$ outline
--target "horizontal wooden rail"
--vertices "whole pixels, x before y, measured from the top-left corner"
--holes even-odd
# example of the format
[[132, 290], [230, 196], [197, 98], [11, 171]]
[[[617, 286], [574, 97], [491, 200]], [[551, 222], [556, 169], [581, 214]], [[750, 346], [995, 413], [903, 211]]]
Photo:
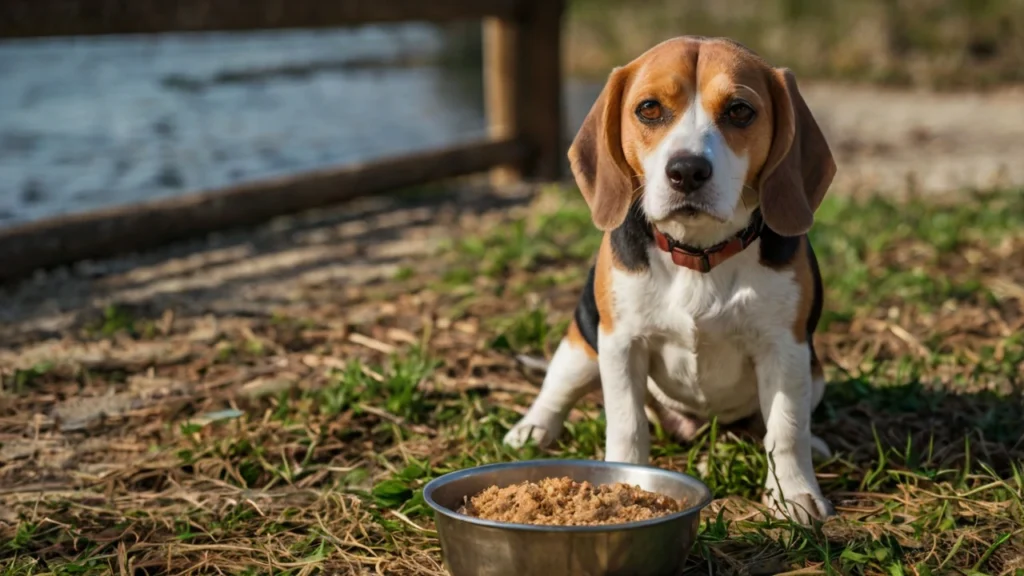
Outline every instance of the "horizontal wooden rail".
[[559, 179], [563, 157], [561, 134], [560, 23], [566, 0], [0, 0], [0, 39], [13, 38], [272, 29], [306, 29], [408, 21], [485, 20], [487, 112], [491, 139], [483, 142], [360, 165], [344, 166], [161, 200], [0, 229], [0, 282], [21, 278], [35, 270], [154, 248], [165, 243], [224, 229], [258, 224], [280, 216], [393, 189], [502, 167], [507, 178]]
[[539, 0], [0, 0], [0, 38], [83, 35], [96, 35], [202, 31], [228, 31], [294, 28], [318, 28], [405, 21], [427, 21], [436, 22], [493, 17], [516, 19], [524, 1], [535, 2]]
[[486, 171], [500, 165], [520, 165], [530, 157], [529, 147], [521, 140], [508, 139], [467, 144], [440, 150], [259, 181], [195, 194], [35, 222], [0, 230], [0, 282], [22, 278], [36, 269], [57, 267], [83, 260], [101, 258], [154, 248], [170, 242], [230, 228], [259, 224], [278, 216], [326, 206], [350, 199], [426, 182]]

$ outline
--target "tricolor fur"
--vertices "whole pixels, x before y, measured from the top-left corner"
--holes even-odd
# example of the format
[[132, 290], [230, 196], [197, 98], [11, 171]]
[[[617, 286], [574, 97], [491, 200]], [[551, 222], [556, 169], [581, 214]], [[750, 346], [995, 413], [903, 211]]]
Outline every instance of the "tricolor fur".
[[[725, 424], [760, 414], [764, 418], [766, 447], [774, 464], [766, 482], [766, 503], [776, 511], [805, 522], [830, 515], [832, 508], [819, 489], [812, 465], [812, 449], [829, 450], [810, 431], [810, 415], [823, 396], [824, 379], [811, 341], [822, 310], [822, 279], [806, 232], [836, 170], [830, 151], [789, 70], [773, 68], [745, 48], [725, 39], [685, 37], [664, 42], [612, 74], [568, 152], [576, 180], [604, 237], [568, 333], [551, 360], [541, 392], [527, 414], [505, 438], [516, 447], [531, 438], [547, 444], [560, 434], [565, 416], [576, 401], [599, 385], [603, 391], [607, 419], [606, 460], [645, 463], [649, 460], [649, 413], [683, 440], [691, 438], [702, 420], [715, 416]], [[766, 224], [751, 245], [705, 272], [680, 266], [655, 245], [653, 229], [697, 250], [719, 245], [746, 228], [757, 209]]]

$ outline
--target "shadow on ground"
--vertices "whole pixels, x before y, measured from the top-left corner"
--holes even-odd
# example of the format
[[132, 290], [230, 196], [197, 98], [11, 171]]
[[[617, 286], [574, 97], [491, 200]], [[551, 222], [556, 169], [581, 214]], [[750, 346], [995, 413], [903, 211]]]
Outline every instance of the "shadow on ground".
[[59, 337], [62, 331], [95, 319], [112, 305], [122, 306], [144, 316], [157, 316], [170, 307], [193, 313], [271, 314], [274, 307], [302, 306], [303, 291], [325, 289], [344, 291], [344, 287], [388, 280], [418, 258], [431, 256], [455, 228], [528, 202], [529, 187], [511, 188], [498, 191], [472, 180], [447, 186], [431, 186], [389, 196], [350, 202], [332, 209], [281, 218], [258, 228], [228, 231], [141, 254], [98, 262], [90, 262], [43, 274], [17, 284], [0, 287], [0, 346], [9, 346], [46, 336]]

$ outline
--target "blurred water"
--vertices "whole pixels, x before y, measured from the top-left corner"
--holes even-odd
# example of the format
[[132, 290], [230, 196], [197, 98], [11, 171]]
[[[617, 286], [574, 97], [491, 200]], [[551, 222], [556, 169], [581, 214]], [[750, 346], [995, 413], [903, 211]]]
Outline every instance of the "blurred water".
[[54, 215], [167, 196], [268, 176], [424, 149], [481, 137], [484, 131], [480, 73], [425, 66], [344, 69], [345, 64], [368, 59], [437, 59], [445, 46], [440, 31], [422, 24], [344, 30], [43, 40], [0, 43], [0, 226]]

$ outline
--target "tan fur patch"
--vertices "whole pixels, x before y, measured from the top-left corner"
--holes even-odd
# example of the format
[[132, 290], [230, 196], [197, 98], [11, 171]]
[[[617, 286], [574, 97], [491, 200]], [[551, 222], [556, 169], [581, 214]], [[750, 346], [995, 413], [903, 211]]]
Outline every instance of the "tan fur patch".
[[613, 70], [604, 88], [585, 119], [568, 152], [571, 168], [581, 192], [590, 207], [595, 225], [602, 230], [615, 229], [625, 217], [632, 199], [638, 191], [637, 175], [633, 173], [623, 154], [621, 128], [622, 96], [629, 73], [628, 67]]
[[590, 345], [583, 336], [575, 320], [573, 320], [568, 329], [566, 335], [566, 339], [571, 346], [583, 350], [590, 359], [597, 359], [597, 353]]
[[811, 363], [811, 369], [812, 379], [817, 380], [824, 381], [825, 377], [823, 367], [819, 359], [816, 354], [812, 354]]
[[808, 334], [807, 327], [808, 319], [812, 311], [814, 303], [814, 279], [807, 249], [807, 237], [802, 237], [797, 251], [791, 263], [799, 289], [799, 300], [796, 314], [791, 329], [796, 341], [802, 343], [807, 341]]
[[[702, 58], [708, 58], [707, 63], [701, 67], [717, 71], [714, 75], [709, 74], [701, 86], [701, 103], [706, 113], [712, 118], [719, 119], [717, 125], [730, 149], [739, 157], [746, 157], [749, 162], [744, 184], [755, 185], [770, 151], [773, 134], [773, 113], [766, 68], [756, 60], [733, 57], [729, 54], [722, 55], [711, 49], [712, 45], [702, 51]], [[757, 114], [750, 126], [741, 128], [720, 120], [733, 102], [738, 99], [748, 102]]]
[[612, 288], [612, 270], [615, 265], [615, 258], [612, 250], [610, 233], [606, 233], [599, 250], [595, 267], [594, 296], [600, 319], [599, 328], [606, 334], [613, 331], [615, 323]]
[[775, 130], [770, 151], [761, 174], [759, 186], [760, 205], [766, 222], [774, 231], [785, 236], [796, 236], [806, 233], [812, 226], [815, 212], [831, 184], [836, 171], [836, 165], [827, 141], [800, 92], [793, 73], [786, 69], [775, 69], [773, 73], [771, 85], [775, 117]]
[[[622, 149], [626, 160], [636, 174], [644, 176], [642, 158], [659, 144], [674, 123], [684, 116], [698, 87], [693, 83], [697, 74], [696, 70], [699, 44], [687, 39], [673, 39], [658, 45], [628, 65], [630, 80], [622, 99], [622, 127], [621, 131]], [[643, 124], [636, 118], [635, 111], [640, 104], [647, 100], [654, 100], [660, 103], [667, 120], [659, 124]]]

